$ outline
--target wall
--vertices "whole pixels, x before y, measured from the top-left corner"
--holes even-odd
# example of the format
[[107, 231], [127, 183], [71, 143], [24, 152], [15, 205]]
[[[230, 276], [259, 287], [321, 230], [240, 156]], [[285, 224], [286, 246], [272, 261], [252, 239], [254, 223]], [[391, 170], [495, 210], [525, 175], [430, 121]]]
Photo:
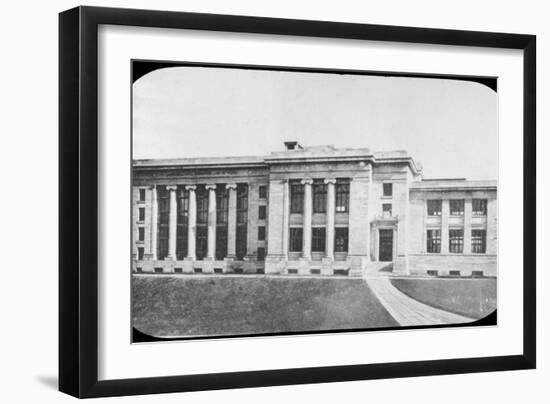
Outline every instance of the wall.
[[[55, 391], [57, 368], [57, 41], [57, 13], [80, 3], [76, 1], [39, 2], [39, 1], [4, 3], [1, 29], [3, 62], [0, 67], [4, 80], [1, 100], [4, 112], [2, 122], [4, 147], [0, 161], [3, 192], [0, 204], [2, 213], [3, 276], [0, 285], [3, 337], [0, 352], [2, 359], [0, 370], [4, 382], [0, 397], [3, 402], [75, 403], [74, 399]], [[350, 404], [368, 401], [404, 403], [436, 403], [457, 404], [485, 402], [510, 403], [524, 402], [543, 403], [548, 400], [547, 383], [550, 378], [550, 322], [547, 311], [550, 306], [550, 257], [547, 247], [550, 237], [545, 229], [550, 225], [548, 209], [538, 211], [539, 233], [539, 338], [539, 369], [535, 370], [326, 384], [150, 396], [108, 399], [109, 403], [261, 403], [301, 402], [332, 403], [344, 400]], [[164, 9], [311, 19], [508, 32], [536, 33], [538, 37], [538, 130], [540, 134], [550, 133], [550, 117], [542, 112], [550, 110], [550, 26], [545, 2], [530, 0], [515, 2], [465, 0], [452, 6], [436, 1], [353, 2], [349, 1], [330, 2], [234, 0], [230, 2], [219, 0], [156, 1], [88, 0], [86, 4], [102, 6]], [[540, 136], [538, 141], [539, 155], [539, 177], [538, 206], [550, 206], [550, 190], [545, 173], [550, 172], [550, 160], [541, 158], [550, 150], [550, 136]], [[30, 257], [40, 257], [31, 264]], [[9, 194], [21, 196], [10, 199]]]

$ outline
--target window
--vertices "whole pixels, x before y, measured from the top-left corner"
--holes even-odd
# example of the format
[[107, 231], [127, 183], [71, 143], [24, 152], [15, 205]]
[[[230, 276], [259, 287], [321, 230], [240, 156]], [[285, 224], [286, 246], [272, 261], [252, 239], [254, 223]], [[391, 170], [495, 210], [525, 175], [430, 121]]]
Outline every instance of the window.
[[247, 230], [246, 226], [237, 226], [236, 241], [236, 256], [238, 260], [241, 260], [246, 256], [247, 252]]
[[208, 221], [208, 192], [204, 186], [202, 186], [197, 188], [196, 194], [197, 208], [197, 225], [206, 225]]
[[348, 250], [348, 228], [346, 227], [342, 227], [338, 228], [339, 227], [335, 228], [335, 242], [334, 244], [335, 252], [347, 252]]
[[258, 247], [257, 252], [257, 260], [260, 261], [264, 261], [265, 259], [266, 252], [264, 247]]
[[178, 260], [183, 260], [187, 256], [188, 238], [188, 212], [189, 204], [188, 191], [185, 190], [183, 186], [178, 186], [177, 193], [177, 207], [176, 205], [177, 214], [176, 247], [176, 256]]
[[259, 186], [259, 190], [258, 188], [259, 194], [259, 199], [266, 199], [267, 197], [267, 187], [265, 186]]
[[142, 247], [138, 247], [138, 260], [143, 260], [144, 256], [144, 248]]
[[485, 199], [473, 199], [472, 202], [472, 214], [478, 216], [486, 216], [487, 214], [487, 200]]
[[259, 226], [258, 229], [258, 240], [261, 241], [265, 241], [266, 231], [266, 230], [265, 226]]
[[316, 180], [313, 185], [313, 213], [326, 213], [327, 195], [327, 185], [322, 182]]
[[169, 225], [169, 193], [164, 185], [157, 187], [158, 201], [158, 227], [157, 250], [157, 256], [159, 260], [164, 259], [168, 254], [168, 247]]
[[299, 183], [290, 183], [291, 204], [290, 209], [290, 213], [303, 213], [304, 197], [304, 186]]
[[146, 191], [145, 189], [139, 189], [139, 200], [140, 202], [144, 202], [145, 201]]
[[326, 231], [325, 227], [313, 227], [312, 230], [312, 252], [324, 252], [325, 250]]
[[449, 252], [452, 253], [462, 253], [463, 251], [464, 232], [463, 229], [452, 229], [454, 230], [449, 230]]
[[455, 216], [463, 216], [464, 214], [464, 200], [462, 199], [452, 199], [449, 201], [450, 207], [450, 215]]
[[427, 230], [427, 252], [430, 253], [440, 253], [441, 249], [441, 231], [438, 229], [431, 229]]
[[485, 253], [486, 251], [486, 230], [484, 229], [474, 229], [471, 231], [472, 249], [472, 253]]
[[343, 212], [348, 212], [349, 208], [349, 182], [337, 181], [336, 186], [335, 193], [336, 193], [335, 197], [336, 201], [336, 212], [342, 213]]
[[228, 221], [228, 190], [223, 186], [216, 186], [216, 220], [217, 226], [226, 226]]
[[429, 216], [441, 216], [442, 205], [442, 201], [440, 200], [428, 200], [427, 203], [427, 211]]
[[144, 227], [138, 227], [138, 241], [139, 241], [143, 242], [144, 240], [144, 231], [145, 231]]
[[386, 197], [391, 197], [393, 193], [393, 184], [391, 183], [384, 183], [383, 186], [383, 196]]
[[258, 219], [261, 220], [265, 220], [266, 218], [266, 206], [259, 206], [258, 215]]
[[143, 222], [145, 219], [145, 208], [139, 208], [138, 213], [138, 221]]
[[216, 247], [215, 256], [217, 260], [223, 260], [227, 255], [228, 236], [227, 238], [228, 231], [227, 226], [217, 226], [216, 233]]
[[303, 234], [303, 229], [301, 228], [290, 228], [290, 232], [289, 243], [290, 241], [289, 250], [291, 252], [301, 252], [302, 250]]
[[207, 252], [207, 248], [208, 230], [206, 226], [196, 226], [196, 256], [197, 260], [201, 260], [206, 256]]
[[248, 195], [248, 188], [247, 184], [238, 184], [237, 187], [237, 225], [247, 225]]
[[392, 215], [392, 204], [384, 204], [382, 205], [383, 215], [385, 217], [391, 217]]

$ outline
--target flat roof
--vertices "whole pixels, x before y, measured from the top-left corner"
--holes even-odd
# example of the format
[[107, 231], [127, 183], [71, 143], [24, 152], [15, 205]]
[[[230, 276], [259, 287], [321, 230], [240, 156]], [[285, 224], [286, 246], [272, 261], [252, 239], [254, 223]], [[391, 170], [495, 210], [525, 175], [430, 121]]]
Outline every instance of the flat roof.
[[133, 160], [133, 166], [146, 168], [163, 167], [202, 167], [225, 166], [259, 166], [271, 164], [278, 164], [291, 163], [301, 161], [306, 162], [345, 161], [370, 160], [377, 163], [407, 162], [415, 173], [421, 172], [421, 166], [404, 150], [372, 152], [367, 148], [337, 148], [332, 145], [322, 145], [299, 148], [291, 150], [275, 151], [266, 156], [242, 156], [220, 157], [177, 158], [165, 159], [137, 159]]
[[466, 189], [473, 190], [478, 189], [482, 190], [492, 189], [496, 190], [497, 186], [497, 180], [467, 180], [460, 178], [458, 179], [431, 179], [414, 182], [410, 185], [410, 190], [426, 191], [433, 190], [440, 190], [447, 189], [451, 190], [458, 189]]

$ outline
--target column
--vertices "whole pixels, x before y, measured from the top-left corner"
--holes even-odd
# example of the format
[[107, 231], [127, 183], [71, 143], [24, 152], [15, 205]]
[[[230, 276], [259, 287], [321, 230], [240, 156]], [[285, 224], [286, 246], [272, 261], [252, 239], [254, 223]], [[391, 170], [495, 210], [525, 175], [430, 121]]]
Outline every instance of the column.
[[157, 260], [157, 247], [158, 215], [158, 208], [157, 193], [156, 184], [152, 188], [152, 192], [151, 215], [151, 256], [153, 260]]
[[449, 200], [447, 199], [442, 200], [441, 221], [441, 254], [449, 254], [449, 228], [448, 223], [450, 211], [449, 208]]
[[283, 186], [283, 205], [282, 242], [282, 249], [283, 259], [288, 260], [289, 238], [289, 220], [290, 200], [290, 196], [289, 181], [284, 179]]
[[167, 186], [166, 188], [169, 193], [169, 233], [168, 254], [166, 258], [174, 260], [176, 259], [176, 248], [177, 226], [177, 207], [176, 194], [177, 186]]
[[215, 259], [216, 245], [216, 192], [215, 194], [216, 184], [210, 184], [205, 186], [208, 191], [208, 235], [207, 254], [207, 258], [211, 259]]
[[325, 179], [325, 184], [327, 184], [327, 196], [326, 219], [326, 258], [334, 259], [334, 255], [335, 221], [335, 187], [336, 179]]
[[236, 192], [237, 184], [227, 184], [226, 187], [229, 193], [228, 198], [228, 218], [227, 251], [228, 258], [235, 258], [236, 256], [236, 196]]
[[312, 216], [312, 187], [313, 179], [306, 179], [301, 181], [302, 184], [304, 184], [304, 198], [303, 221], [303, 252], [302, 257], [306, 259], [311, 259]]
[[196, 259], [196, 191], [196, 185], [189, 185], [185, 187], [189, 194], [188, 197], [189, 201], [188, 214], [188, 246], [187, 259], [194, 260]]
[[472, 225], [471, 227], [472, 211], [472, 199], [465, 199], [464, 214], [463, 218], [464, 228], [464, 245], [463, 254], [471, 254], [471, 231]]

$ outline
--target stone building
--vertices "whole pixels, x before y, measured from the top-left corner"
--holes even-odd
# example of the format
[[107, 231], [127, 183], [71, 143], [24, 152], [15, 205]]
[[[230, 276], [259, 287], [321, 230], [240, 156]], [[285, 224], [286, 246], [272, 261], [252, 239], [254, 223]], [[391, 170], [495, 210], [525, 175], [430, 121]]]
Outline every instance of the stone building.
[[133, 252], [132, 269], [137, 272], [228, 273], [249, 273], [319, 275], [347, 274], [360, 275], [380, 262], [393, 262], [393, 272], [401, 274], [454, 275], [467, 276], [496, 275], [497, 235], [497, 181], [468, 181], [464, 179], [423, 179], [421, 166], [404, 151], [372, 152], [367, 148], [339, 149], [332, 146], [303, 147], [296, 142], [285, 142], [285, 149], [267, 156], [144, 160], [133, 160]]

